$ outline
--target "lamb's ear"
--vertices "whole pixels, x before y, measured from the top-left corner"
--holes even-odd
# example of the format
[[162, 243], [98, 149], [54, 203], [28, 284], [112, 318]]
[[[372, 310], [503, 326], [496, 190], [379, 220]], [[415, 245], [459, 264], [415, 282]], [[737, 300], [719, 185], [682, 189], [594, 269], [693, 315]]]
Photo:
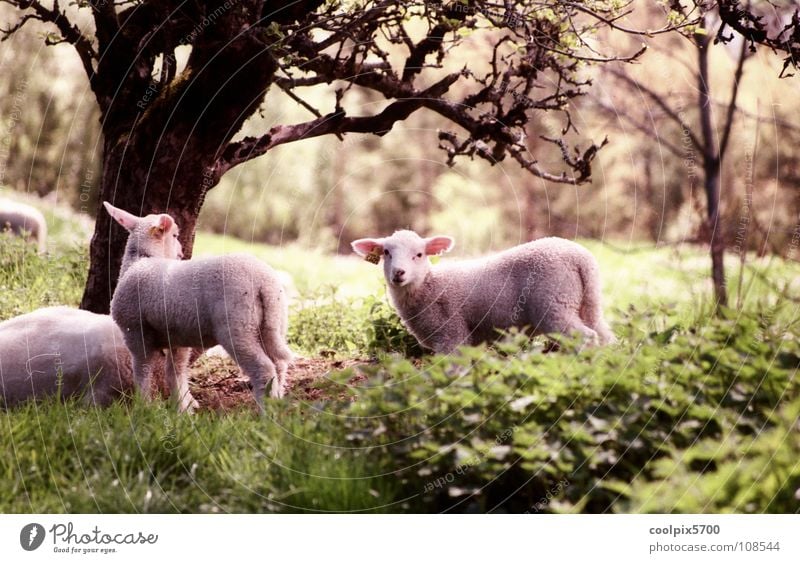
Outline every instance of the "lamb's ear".
[[455, 242], [453, 238], [446, 236], [436, 236], [425, 239], [426, 246], [425, 251], [427, 255], [437, 255], [445, 252], [449, 252], [453, 247]]
[[368, 261], [377, 264], [383, 254], [383, 243], [384, 239], [359, 239], [351, 242], [351, 246], [354, 252], [363, 257]]
[[138, 223], [140, 218], [130, 213], [115, 207], [106, 201], [104, 201], [103, 204], [110, 216], [124, 228], [130, 232]]
[[155, 225], [152, 226], [150, 230], [150, 234], [155, 237], [160, 238], [167, 232], [169, 232], [175, 223], [174, 219], [169, 215], [165, 214], [161, 214], [158, 218]]
[[175, 225], [175, 221], [170, 215], [166, 214], [159, 215], [158, 225], [164, 232], [169, 231]]

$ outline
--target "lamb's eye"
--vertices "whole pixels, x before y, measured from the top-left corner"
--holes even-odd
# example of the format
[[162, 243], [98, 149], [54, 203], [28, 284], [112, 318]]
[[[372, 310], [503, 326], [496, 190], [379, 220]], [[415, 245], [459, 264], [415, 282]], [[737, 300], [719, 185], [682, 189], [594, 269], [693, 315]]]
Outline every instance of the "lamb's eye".
[[422, 253], [419, 253], [415, 256], [418, 258], [422, 258]]
[[390, 255], [389, 251], [385, 249], [384, 251], [384, 255], [388, 257], [389, 255], [390, 257]]

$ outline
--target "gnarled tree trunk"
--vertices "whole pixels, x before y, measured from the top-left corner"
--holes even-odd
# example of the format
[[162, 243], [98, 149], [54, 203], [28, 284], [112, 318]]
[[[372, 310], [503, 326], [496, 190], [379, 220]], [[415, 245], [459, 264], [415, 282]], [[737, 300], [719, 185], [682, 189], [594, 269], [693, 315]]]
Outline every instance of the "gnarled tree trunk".
[[[112, 97], [103, 113], [104, 152], [100, 199], [138, 215], [153, 213], [168, 213], [175, 218], [179, 227], [185, 258], [191, 257], [197, 218], [208, 190], [217, 185], [224, 170], [219, 164], [220, 155], [245, 121], [261, 103], [277, 68], [277, 63], [262, 41], [235, 31], [243, 24], [234, 7], [216, 20], [213, 28], [207, 29], [204, 41], [195, 43], [184, 71], [154, 93], [153, 85], [137, 76], [115, 77], [127, 86], [123, 95]], [[81, 308], [107, 314], [116, 284], [127, 235], [101, 208], [98, 212], [90, 253], [90, 268]], [[126, 51], [121, 58], [135, 56]], [[216, 35], [226, 40], [217, 42]]]
[[[120, 142], [106, 142], [102, 182], [101, 187], [102, 199], [138, 215], [153, 213], [167, 213], [175, 218], [180, 228], [180, 235], [186, 259], [191, 257], [197, 218], [207, 190], [219, 181], [209, 170], [209, 156], [186, 154], [176, 157], [174, 161], [165, 160], [163, 164], [150, 167], [132, 152], [127, 152]], [[90, 268], [81, 308], [100, 313], [108, 314], [111, 298], [115, 289], [128, 233], [108, 216], [102, 207], [98, 213], [90, 250]]]

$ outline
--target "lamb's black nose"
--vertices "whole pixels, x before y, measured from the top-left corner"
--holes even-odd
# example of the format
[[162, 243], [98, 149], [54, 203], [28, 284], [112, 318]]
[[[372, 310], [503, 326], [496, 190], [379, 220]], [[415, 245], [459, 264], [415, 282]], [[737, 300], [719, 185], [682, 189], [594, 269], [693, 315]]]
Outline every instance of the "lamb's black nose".
[[394, 281], [401, 281], [404, 275], [405, 275], [405, 271], [401, 269], [398, 269], [394, 271], [393, 278]]

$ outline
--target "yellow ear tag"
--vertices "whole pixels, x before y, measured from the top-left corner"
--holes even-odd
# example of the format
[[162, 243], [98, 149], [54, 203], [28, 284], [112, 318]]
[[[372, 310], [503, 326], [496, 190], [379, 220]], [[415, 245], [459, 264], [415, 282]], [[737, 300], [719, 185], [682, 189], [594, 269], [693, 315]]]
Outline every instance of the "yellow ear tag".
[[154, 237], [159, 237], [164, 234], [163, 233], [164, 231], [161, 227], [157, 226], [152, 226], [149, 230], [149, 234]]
[[364, 258], [366, 261], [377, 265], [380, 261], [381, 257], [381, 252], [379, 249], [375, 248], [368, 254]]

